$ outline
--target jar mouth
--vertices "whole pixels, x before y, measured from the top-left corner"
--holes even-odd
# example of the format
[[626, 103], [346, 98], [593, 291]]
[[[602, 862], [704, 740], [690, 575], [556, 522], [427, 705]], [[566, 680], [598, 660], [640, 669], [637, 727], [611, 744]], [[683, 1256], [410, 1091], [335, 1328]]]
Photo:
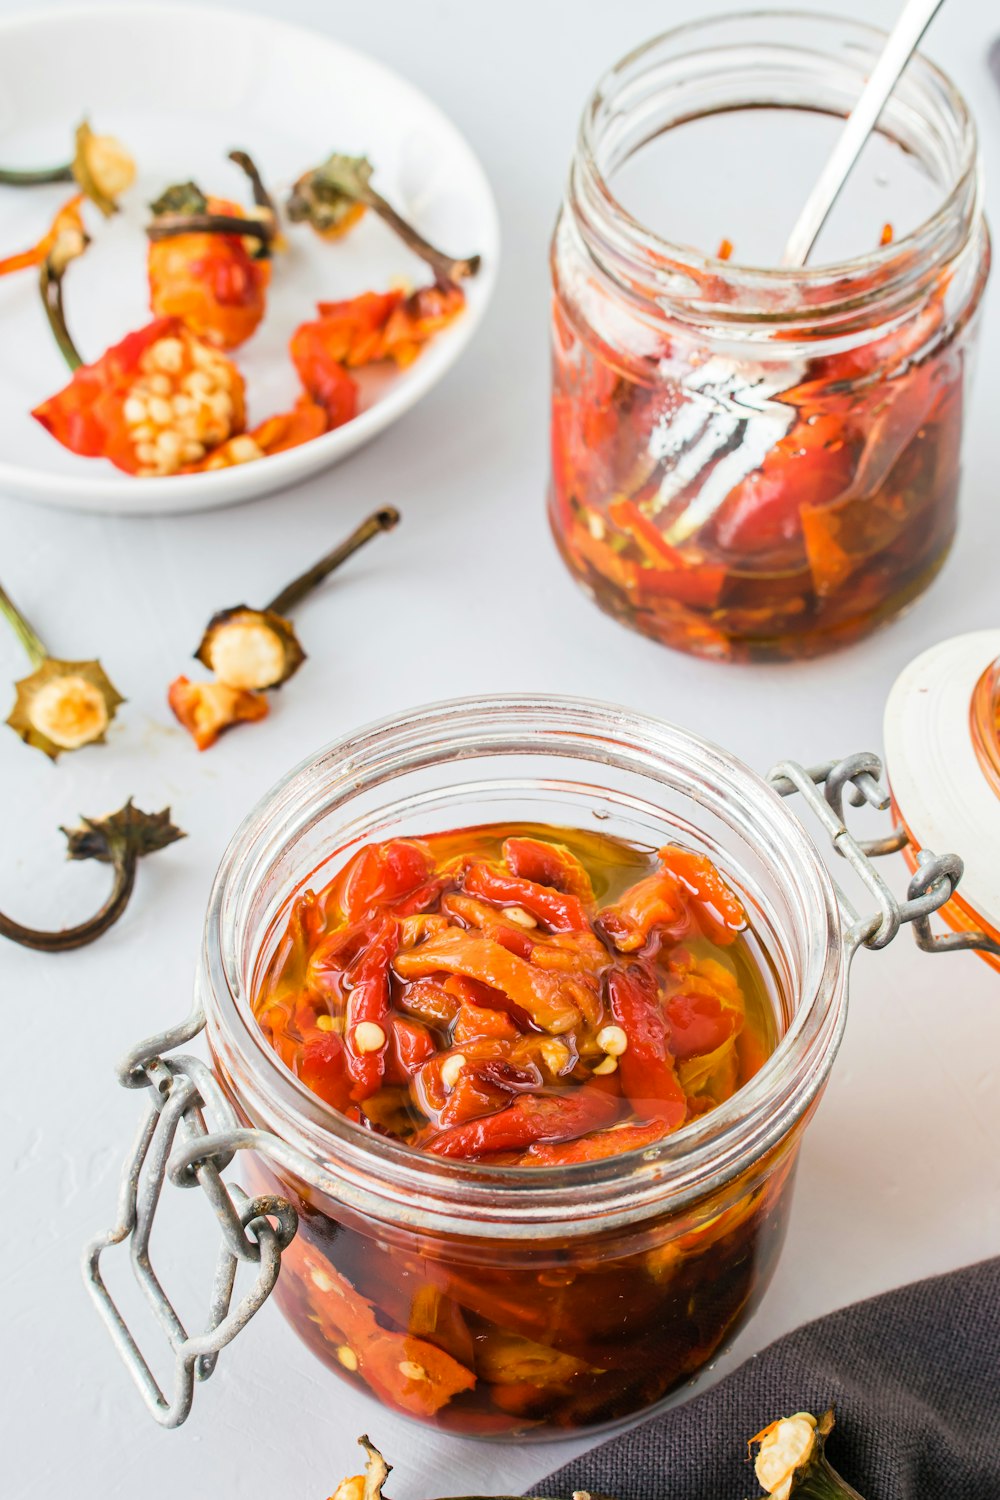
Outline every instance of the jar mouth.
[[[846, 965], [839, 904], [827, 868], [800, 823], [764, 781], [726, 751], [667, 723], [613, 705], [565, 698], [514, 695], [449, 701], [383, 720], [333, 743], [284, 777], [244, 820], [224, 856], [213, 887], [205, 927], [202, 987], [210, 1044], [240, 1107], [254, 1125], [272, 1132], [298, 1156], [297, 1173], [331, 1196], [382, 1222], [407, 1219], [472, 1236], [572, 1235], [631, 1221], [656, 1209], [682, 1207], [752, 1168], [783, 1139], [816, 1097], [833, 1062], [846, 1017]], [[514, 804], [528, 795], [611, 819], [626, 816], [699, 840], [752, 905], [758, 934], [794, 988], [794, 1005], [774, 1054], [732, 1098], [647, 1151], [598, 1162], [539, 1168], [492, 1167], [431, 1157], [354, 1125], [304, 1087], [275, 1053], [250, 1010], [254, 978], [277, 917], [316, 872], [317, 856], [338, 866], [346, 850], [398, 827], [402, 808], [410, 820], [447, 817], [472, 796]], [[466, 768], [485, 772], [462, 781]], [[567, 767], [588, 778], [571, 780]]]
[[918, 160], [943, 189], [943, 200], [933, 214], [899, 239], [851, 258], [806, 267], [743, 266], [657, 234], [626, 208], [610, 184], [616, 170], [656, 133], [734, 108], [785, 107], [847, 117], [888, 37], [880, 28], [843, 18], [788, 9], [755, 11], [684, 23], [635, 48], [604, 74], [584, 108], [570, 184], [570, 200], [581, 234], [596, 265], [636, 298], [669, 304], [672, 316], [709, 312], [771, 322], [814, 322], [887, 300], [915, 301], [963, 248], [981, 214], [981, 185], [976, 127], [965, 100], [946, 74], [921, 54], [915, 54], [882, 115], [878, 130]]

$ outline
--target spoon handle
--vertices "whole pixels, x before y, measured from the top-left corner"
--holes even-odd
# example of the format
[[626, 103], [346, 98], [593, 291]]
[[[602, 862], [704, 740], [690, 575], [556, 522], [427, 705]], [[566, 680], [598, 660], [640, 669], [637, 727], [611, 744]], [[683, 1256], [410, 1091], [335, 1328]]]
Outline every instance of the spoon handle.
[[873, 130], [899, 78], [944, 0], [908, 0], [829, 158], [806, 203], [787, 243], [781, 262], [782, 267], [804, 266], [820, 231], [866, 141]]

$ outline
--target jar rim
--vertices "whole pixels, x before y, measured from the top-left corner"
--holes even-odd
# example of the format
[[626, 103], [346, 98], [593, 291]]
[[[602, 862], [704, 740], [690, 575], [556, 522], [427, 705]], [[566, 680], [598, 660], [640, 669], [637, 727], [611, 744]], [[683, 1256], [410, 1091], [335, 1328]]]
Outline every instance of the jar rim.
[[[821, 1090], [837, 1050], [846, 1017], [846, 961], [840, 908], [830, 874], [804, 827], [763, 779], [726, 750], [663, 721], [611, 704], [558, 696], [506, 695], [444, 701], [387, 718], [344, 736], [288, 772], [247, 815], [222, 858], [208, 903], [200, 987], [214, 1057], [252, 1123], [275, 1133], [283, 1145], [271, 1156], [287, 1167], [290, 1147], [311, 1185], [377, 1220], [414, 1222], [448, 1232], [503, 1238], [568, 1236], [627, 1223], [690, 1203], [745, 1172], [787, 1136]], [[700, 802], [745, 837], [770, 839], [794, 884], [810, 951], [792, 1021], [769, 1060], [733, 1097], [650, 1149], [599, 1162], [556, 1167], [498, 1167], [440, 1159], [360, 1129], [305, 1088], [280, 1059], [251, 1014], [249, 985], [240, 960], [242, 908], [276, 864], [320, 819], [349, 804], [360, 788], [388, 784], [403, 766], [449, 764], [486, 755], [523, 753], [544, 755], [577, 753], [584, 760], [638, 771], [664, 786], [695, 773], [702, 778]]]
[[[898, 239], [855, 256], [823, 264], [798, 267], [754, 266], [720, 258], [651, 230], [620, 201], [598, 159], [602, 109], [613, 100], [636, 69], [645, 66], [666, 48], [718, 32], [728, 26], [777, 22], [815, 28], [837, 25], [856, 47], [859, 92], [869, 70], [862, 55], [866, 45], [872, 59], [880, 53], [888, 34], [875, 25], [830, 13], [766, 7], [689, 21], [663, 32], [632, 49], [603, 73], [586, 103], [579, 126], [569, 196], [591, 254], [603, 271], [632, 286], [642, 285], [672, 307], [692, 303], [691, 286], [700, 294], [692, 300], [704, 311], [738, 307], [742, 316], [762, 321], [815, 321], [824, 314], [841, 317], [858, 299], [865, 306], [916, 280], [913, 297], [962, 249], [981, 214], [982, 188], [976, 125], [963, 95], [945, 72], [919, 51], [912, 56], [904, 77], [938, 102], [940, 114], [947, 109], [960, 148], [941, 202], [931, 215]], [[719, 112], [718, 106], [683, 115], [665, 128]], [[781, 43], [789, 59], [796, 50], [793, 42]], [[689, 282], [686, 293], [671, 288], [679, 280]], [[782, 294], [796, 292], [790, 306]]]

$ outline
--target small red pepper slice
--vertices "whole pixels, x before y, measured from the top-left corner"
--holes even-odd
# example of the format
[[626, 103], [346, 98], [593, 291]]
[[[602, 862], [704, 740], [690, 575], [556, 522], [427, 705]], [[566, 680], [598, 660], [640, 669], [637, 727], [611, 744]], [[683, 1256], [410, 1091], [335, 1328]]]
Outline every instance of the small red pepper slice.
[[86, 233], [80, 210], [85, 194], [79, 193], [68, 200], [57, 212], [49, 229], [39, 242], [28, 250], [0, 259], [0, 277], [24, 269], [40, 266], [57, 247], [64, 236], [78, 247], [86, 244]]
[[654, 929], [661, 926], [673, 929], [678, 936], [688, 927], [689, 919], [680, 882], [669, 869], [663, 869], [637, 882], [613, 904], [601, 910], [597, 919], [599, 925], [620, 952], [635, 952], [645, 945]]
[[359, 393], [357, 383], [346, 369], [329, 350], [320, 324], [316, 322], [308, 322], [299, 326], [292, 335], [289, 347], [291, 358], [304, 388], [309, 397], [326, 411], [329, 429], [336, 428], [353, 419], [357, 413]]
[[502, 849], [504, 860], [512, 874], [545, 886], [550, 886], [577, 897], [582, 903], [591, 904], [595, 898], [590, 876], [581, 861], [564, 845], [528, 837], [510, 837], [503, 842]]
[[346, 1112], [351, 1106], [351, 1081], [347, 1073], [345, 1048], [342, 1038], [333, 1031], [319, 1030], [306, 1037], [303, 1047], [299, 1077], [308, 1089], [340, 1112]]
[[470, 1159], [493, 1153], [521, 1150], [536, 1142], [567, 1140], [611, 1124], [620, 1110], [620, 1100], [608, 1093], [585, 1084], [571, 1093], [558, 1096], [535, 1094], [523, 1095], [497, 1113], [450, 1128], [431, 1138], [426, 1148], [435, 1155]]
[[713, 532], [718, 545], [730, 552], [753, 555], [801, 541], [802, 533], [801, 507], [825, 505], [845, 491], [853, 478], [857, 448], [839, 419], [826, 414], [797, 420], [789, 433], [766, 456], [762, 466], [731, 490], [713, 520]]
[[395, 839], [384, 843], [365, 846], [357, 852], [328, 888], [324, 898], [328, 911], [335, 905], [349, 922], [360, 921], [382, 905], [397, 908], [397, 903], [429, 882], [434, 870], [433, 856], [426, 846], [417, 840]]
[[385, 1071], [385, 1082], [391, 1085], [404, 1085], [414, 1076], [422, 1065], [435, 1055], [437, 1049], [433, 1036], [421, 1022], [402, 1017], [393, 1017], [391, 1024], [390, 1052]]
[[519, 1165], [559, 1166], [606, 1159], [632, 1151], [645, 1149], [655, 1144], [669, 1133], [664, 1120], [653, 1120], [642, 1124], [618, 1125], [611, 1129], [581, 1137], [573, 1141], [556, 1144], [543, 1143], [530, 1146]]
[[[346, 1065], [353, 1084], [351, 1095], [354, 1102], [361, 1103], [377, 1091], [385, 1073], [388, 1042], [388, 1022], [390, 1006], [390, 966], [398, 948], [399, 932], [397, 920], [385, 914], [374, 928], [370, 942], [352, 967], [345, 1031], [347, 1044]], [[357, 1028], [367, 1022], [383, 1032], [384, 1044], [367, 1051], [358, 1046]]]
[[746, 927], [746, 915], [741, 903], [709, 859], [691, 850], [673, 844], [660, 849], [659, 856], [662, 866], [682, 885], [694, 900], [700, 925], [705, 937], [718, 945], [725, 946], [734, 942], [738, 932]]
[[223, 731], [239, 723], [260, 720], [268, 714], [269, 706], [264, 695], [245, 689], [236, 689], [218, 681], [192, 682], [182, 674], [169, 685], [168, 702], [177, 719], [193, 738], [198, 749], [204, 751], [212, 746]]
[[664, 1014], [659, 1004], [654, 981], [646, 970], [634, 965], [627, 969], [617, 968], [610, 970], [606, 978], [608, 1003], [615, 1020], [625, 1032], [629, 1043], [619, 1059], [621, 1085], [636, 1114], [645, 1120], [661, 1120], [671, 1131], [683, 1124], [687, 1110], [685, 1094], [674, 1069]]
[[510, 874], [484, 863], [474, 863], [465, 874], [464, 889], [471, 894], [503, 907], [520, 907], [556, 932], [588, 931], [587, 914], [579, 898]]
[[691, 1057], [707, 1055], [720, 1047], [737, 1033], [743, 1021], [739, 1009], [724, 1005], [717, 996], [705, 994], [686, 994], [682, 992], [671, 997], [666, 1006], [670, 1050], [676, 1061], [683, 1061]]
[[400, 953], [395, 960], [396, 973], [403, 979], [415, 979], [443, 972], [466, 976], [501, 991], [540, 1027], [553, 1033], [571, 1030], [580, 1021], [580, 1011], [566, 997], [559, 977], [536, 969], [492, 940], [457, 929], [429, 939], [415, 949]]

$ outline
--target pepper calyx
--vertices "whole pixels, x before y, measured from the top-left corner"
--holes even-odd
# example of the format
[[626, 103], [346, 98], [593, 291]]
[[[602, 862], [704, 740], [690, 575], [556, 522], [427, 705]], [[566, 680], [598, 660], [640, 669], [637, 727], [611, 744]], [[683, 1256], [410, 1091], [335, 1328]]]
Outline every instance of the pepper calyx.
[[194, 656], [213, 672], [218, 680], [233, 688], [260, 691], [279, 687], [291, 677], [307, 658], [289, 620], [282, 615], [269, 609], [260, 610], [241, 604], [218, 612], [210, 620]]
[[291, 222], [307, 222], [323, 234], [348, 228], [357, 218], [359, 204], [363, 207], [374, 168], [367, 158], [334, 153], [325, 162], [305, 173], [297, 180], [287, 201], [286, 210]]
[[29, 745], [40, 750], [54, 760], [60, 753], [77, 750], [89, 744], [104, 742], [107, 729], [124, 699], [111, 682], [99, 661], [69, 661], [48, 657], [31, 674], [15, 683], [17, 697], [6, 722]]
[[155, 200], [149, 206], [154, 217], [170, 214], [205, 214], [208, 208], [208, 200], [197, 184], [191, 181], [171, 185]]
[[863, 1500], [859, 1493], [833, 1469], [825, 1455], [826, 1441], [835, 1426], [835, 1411], [831, 1407], [818, 1418], [807, 1412], [800, 1412], [773, 1422], [751, 1439], [749, 1445], [759, 1444], [754, 1471], [764, 1492], [774, 1500], [842, 1500]]
[[89, 818], [81, 815], [80, 825], [74, 828], [60, 827], [67, 840], [67, 857], [73, 860], [95, 860], [102, 863], [114, 864], [126, 853], [140, 857], [157, 851], [187, 836], [171, 820], [169, 807], [157, 813], [147, 813], [136, 807], [130, 797], [123, 807], [104, 818]]

